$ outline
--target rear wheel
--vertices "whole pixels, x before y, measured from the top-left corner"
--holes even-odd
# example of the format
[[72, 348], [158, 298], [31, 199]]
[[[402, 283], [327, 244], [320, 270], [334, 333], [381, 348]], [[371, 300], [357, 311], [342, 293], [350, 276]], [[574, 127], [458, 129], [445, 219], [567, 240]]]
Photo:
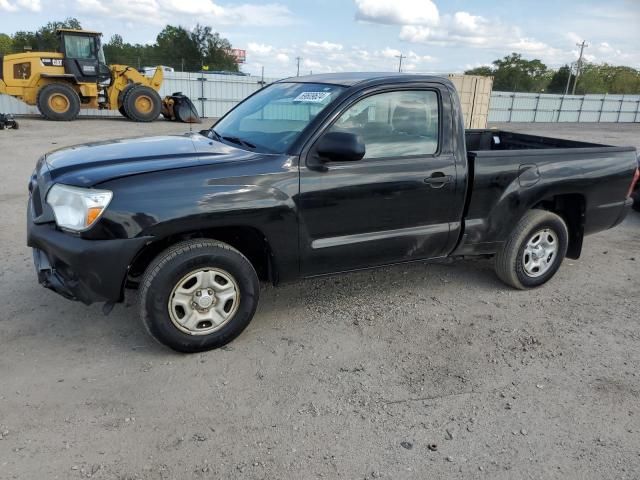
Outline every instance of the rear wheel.
[[508, 285], [520, 289], [534, 288], [543, 284], [553, 277], [559, 268], [566, 254], [569, 239], [567, 226], [562, 218], [554, 213], [542, 210], [531, 210], [525, 214], [518, 223], [501, 250], [496, 254], [495, 263], [496, 272], [499, 278]]
[[179, 243], [158, 256], [146, 270], [141, 284], [140, 299], [140, 312], [143, 323], [150, 334], [160, 342], [180, 352], [198, 352], [220, 347], [231, 341], [245, 329], [253, 317], [259, 297], [259, 281], [253, 266], [240, 252], [225, 243], [204, 239], [196, 239]]
[[37, 97], [37, 105], [39, 110], [44, 117], [50, 120], [63, 121], [69, 121], [77, 118], [80, 111], [80, 99], [78, 93], [69, 85], [62, 83], [54, 83], [46, 85], [39, 90]]
[[126, 116], [132, 120], [140, 122], [149, 122], [155, 120], [159, 115], [161, 111], [162, 102], [158, 93], [153, 89], [149, 87], [141, 85], [135, 85], [127, 91], [124, 96], [122, 105]]

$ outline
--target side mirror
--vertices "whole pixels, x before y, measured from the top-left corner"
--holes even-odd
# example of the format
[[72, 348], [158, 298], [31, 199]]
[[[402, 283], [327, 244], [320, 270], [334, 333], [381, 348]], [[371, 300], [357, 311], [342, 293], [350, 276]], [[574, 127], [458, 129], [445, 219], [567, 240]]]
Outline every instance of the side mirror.
[[319, 139], [315, 149], [322, 161], [357, 161], [362, 159], [365, 154], [365, 145], [360, 136], [353, 133], [345, 132], [328, 132]]

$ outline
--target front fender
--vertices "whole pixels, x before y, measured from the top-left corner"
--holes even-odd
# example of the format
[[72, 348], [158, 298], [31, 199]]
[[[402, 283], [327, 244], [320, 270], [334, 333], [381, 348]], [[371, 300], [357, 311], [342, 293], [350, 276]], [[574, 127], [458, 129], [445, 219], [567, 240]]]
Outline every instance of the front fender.
[[298, 255], [298, 230], [296, 206], [293, 200], [299, 189], [297, 165], [282, 159], [272, 159], [273, 164], [269, 169], [262, 165], [259, 172], [252, 175], [248, 164], [205, 165], [197, 167], [135, 175], [103, 183], [100, 187], [114, 191], [113, 199], [99, 223], [86, 235], [96, 239], [150, 237], [157, 241], [171, 237], [225, 227], [249, 227], [261, 232], [268, 241], [274, 260], [282, 271], [289, 271], [291, 263], [297, 267]]

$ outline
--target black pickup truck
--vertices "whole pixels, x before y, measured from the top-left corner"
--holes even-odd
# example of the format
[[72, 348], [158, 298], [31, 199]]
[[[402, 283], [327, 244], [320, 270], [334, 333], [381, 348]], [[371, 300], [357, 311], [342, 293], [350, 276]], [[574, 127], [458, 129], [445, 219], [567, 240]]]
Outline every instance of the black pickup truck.
[[182, 135], [120, 140], [82, 145], [51, 152], [40, 159], [29, 183], [28, 238], [40, 283], [66, 297], [86, 303], [105, 302], [105, 311], [123, 299], [125, 288], [139, 288], [141, 320], [155, 338], [178, 351], [191, 352], [220, 347], [241, 333], [253, 317], [258, 301], [260, 280], [278, 282], [398, 263], [467, 256], [495, 257], [496, 274], [508, 285], [520, 289], [541, 286], [555, 274], [565, 257], [579, 258], [584, 235], [612, 228], [623, 220], [632, 202], [629, 196], [638, 175], [635, 149], [540, 137], [497, 130], [465, 131], [457, 93], [448, 79], [422, 75], [357, 73], [307, 76], [279, 81], [251, 95], [207, 130]]

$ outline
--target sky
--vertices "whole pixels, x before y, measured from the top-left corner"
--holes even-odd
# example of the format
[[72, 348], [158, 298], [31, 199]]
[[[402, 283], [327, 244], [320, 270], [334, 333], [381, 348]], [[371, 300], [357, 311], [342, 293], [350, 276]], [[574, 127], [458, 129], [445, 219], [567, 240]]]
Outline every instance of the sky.
[[129, 43], [153, 43], [158, 32], [168, 23], [191, 28], [197, 23], [211, 26], [231, 41], [235, 48], [247, 49], [247, 62], [240, 68], [246, 73], [259, 74], [263, 67], [266, 78], [296, 75], [298, 56], [301, 74], [348, 71], [397, 71], [400, 54], [404, 55], [403, 71], [435, 73], [454, 73], [487, 64], [512, 52], [519, 52], [527, 59], [537, 58], [553, 68], [576, 60], [579, 50], [576, 43], [586, 40], [585, 58], [589, 61], [640, 67], [640, 0], [461, 0], [283, 0], [265, 1], [253, 0], [229, 1], [207, 0], [0, 0], [0, 32], [13, 33], [18, 30], [34, 30], [45, 23], [71, 16], [78, 18], [85, 29], [102, 31], [106, 40], [117, 32]]

